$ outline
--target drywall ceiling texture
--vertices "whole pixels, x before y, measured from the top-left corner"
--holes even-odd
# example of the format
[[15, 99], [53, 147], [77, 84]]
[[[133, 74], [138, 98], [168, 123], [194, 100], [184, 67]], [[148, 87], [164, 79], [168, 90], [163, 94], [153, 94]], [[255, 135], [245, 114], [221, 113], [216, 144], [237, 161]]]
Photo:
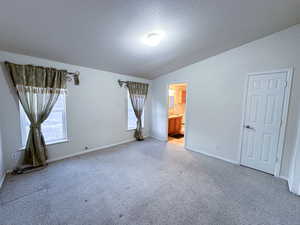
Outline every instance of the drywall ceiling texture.
[[300, 62], [299, 58], [300, 52], [300, 24], [283, 31], [245, 45], [231, 50], [181, 69], [153, 80], [152, 87], [152, 135], [160, 139], [166, 139], [167, 129], [167, 87], [169, 83], [176, 82], [184, 82], [188, 83], [187, 102], [186, 144], [189, 149], [200, 151], [231, 161], [238, 163], [240, 158], [239, 141], [242, 123], [243, 96], [245, 83], [248, 73], [255, 72], [261, 72], [294, 67], [294, 77], [289, 110], [286, 136], [280, 175], [287, 178], [289, 174], [289, 169], [295, 146], [297, 131], [297, 122], [299, 117], [300, 79]]
[[[22, 64], [32, 64], [44, 66], [48, 66], [80, 72], [80, 86], [74, 86], [72, 82], [68, 83], [68, 93], [66, 99], [67, 124], [68, 142], [48, 146], [48, 155], [50, 160], [61, 158], [78, 153], [84, 152], [86, 146], [90, 149], [98, 149], [105, 146], [133, 140], [134, 130], [127, 131], [127, 89], [119, 87], [117, 79], [151, 83], [152, 82], [141, 78], [133, 77], [72, 65], [16, 54], [0, 51], [0, 100], [1, 104], [0, 117], [2, 132], [3, 149], [5, 165], [7, 170], [13, 169], [19, 163], [12, 154], [16, 154], [16, 158], [22, 158], [19, 150], [21, 146], [21, 138], [19, 114], [19, 104], [13, 89], [9, 88], [9, 81], [7, 72], [2, 61], [10, 61]], [[145, 120], [144, 135], [148, 136], [150, 127], [151, 105], [148, 99], [145, 111]], [[148, 97], [151, 100], [151, 84]]]
[[[214, 0], [125, 0], [90, 0], [86, 1], [78, 0], [57, 0], [45, 1], [29, 0], [23, 1], [15, 0], [1, 1], [0, 14], [0, 50], [15, 52], [82, 66], [124, 74], [139, 76], [151, 79], [161, 74], [165, 74], [190, 64], [273, 33], [287, 28], [300, 22], [300, 0], [294, 0], [228, 0], [224, 1]], [[150, 47], [141, 43], [142, 36], [154, 30], [164, 30], [166, 34], [165, 38], [158, 47]]]

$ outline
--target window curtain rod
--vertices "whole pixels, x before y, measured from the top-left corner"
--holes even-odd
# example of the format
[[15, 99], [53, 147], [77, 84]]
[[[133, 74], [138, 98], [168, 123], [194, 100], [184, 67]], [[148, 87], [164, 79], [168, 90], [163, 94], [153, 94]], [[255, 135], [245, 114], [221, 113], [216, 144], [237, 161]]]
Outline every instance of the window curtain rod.
[[[120, 87], [124, 87], [125, 85], [125, 87], [129, 85], [127, 84], [131, 81], [124, 81], [119, 79], [118, 82]], [[135, 82], [136, 83], [144, 84], [145, 83]], [[146, 82], [145, 84], [147, 84]]]
[[74, 72], [67, 72], [68, 76], [72, 77], [75, 76], [79, 76], [80, 74], [80, 72], [78, 71]]
[[128, 81], [123, 81], [119, 79], [118, 82], [121, 88], [122, 87], [125, 85], [125, 87], [128, 83]]
[[67, 81], [71, 81], [73, 80], [75, 85], [79, 85], [79, 78], [80, 72], [78, 71], [74, 72], [67, 72], [67, 76], [65, 77], [67, 77]]

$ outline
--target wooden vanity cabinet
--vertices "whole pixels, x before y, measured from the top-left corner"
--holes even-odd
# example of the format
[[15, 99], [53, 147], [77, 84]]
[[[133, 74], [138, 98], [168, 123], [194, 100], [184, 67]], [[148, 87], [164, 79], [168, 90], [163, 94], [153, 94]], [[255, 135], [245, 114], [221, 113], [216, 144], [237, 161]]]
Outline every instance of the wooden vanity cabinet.
[[176, 134], [180, 134], [181, 130], [182, 122], [182, 116], [171, 116], [173, 117], [169, 117], [168, 122], [168, 134], [171, 135]]
[[182, 90], [181, 93], [181, 102], [182, 104], [186, 104], [186, 90]]

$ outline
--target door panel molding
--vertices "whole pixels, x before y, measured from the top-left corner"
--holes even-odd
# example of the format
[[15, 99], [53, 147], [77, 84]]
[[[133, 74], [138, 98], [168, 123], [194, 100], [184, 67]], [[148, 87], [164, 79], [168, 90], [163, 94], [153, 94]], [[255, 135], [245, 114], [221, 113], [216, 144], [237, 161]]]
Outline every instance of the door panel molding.
[[[289, 68], [283, 69], [278, 70], [261, 72], [253, 73], [249, 73], [247, 74], [244, 86], [242, 117], [240, 129], [239, 148], [240, 149], [239, 154], [240, 164], [242, 164], [242, 157], [244, 132], [249, 132], [244, 127], [246, 119], [247, 105], [247, 98], [250, 78], [254, 76], [260, 76], [265, 77], [263, 76], [273, 75], [277, 73], [286, 73], [286, 83], [284, 83], [285, 86], [283, 103], [282, 110], [281, 123], [278, 140], [276, 159], [274, 171], [274, 175], [278, 177], [280, 176], [281, 165], [283, 152], [285, 141], [285, 137], [287, 120], [289, 108], [289, 103], [291, 91], [293, 74], [294, 68]], [[276, 81], [267, 83], [268, 88], [275, 87], [279, 85]], [[259, 85], [254, 83], [252, 88], [259, 88]]]

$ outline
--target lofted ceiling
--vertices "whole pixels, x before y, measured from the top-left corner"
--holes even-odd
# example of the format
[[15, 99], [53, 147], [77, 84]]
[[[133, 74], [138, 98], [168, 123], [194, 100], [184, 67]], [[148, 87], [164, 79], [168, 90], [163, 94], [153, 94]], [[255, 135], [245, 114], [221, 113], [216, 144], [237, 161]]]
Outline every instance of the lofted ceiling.
[[[0, 49], [4, 50], [102, 70], [152, 79], [190, 64], [281, 30], [300, 22], [300, 0], [159, 0], [38, 0], [6, 0], [1, 2], [0, 11]], [[163, 30], [166, 34], [159, 46], [151, 47], [143, 44], [140, 39], [147, 33], [156, 30]]]

